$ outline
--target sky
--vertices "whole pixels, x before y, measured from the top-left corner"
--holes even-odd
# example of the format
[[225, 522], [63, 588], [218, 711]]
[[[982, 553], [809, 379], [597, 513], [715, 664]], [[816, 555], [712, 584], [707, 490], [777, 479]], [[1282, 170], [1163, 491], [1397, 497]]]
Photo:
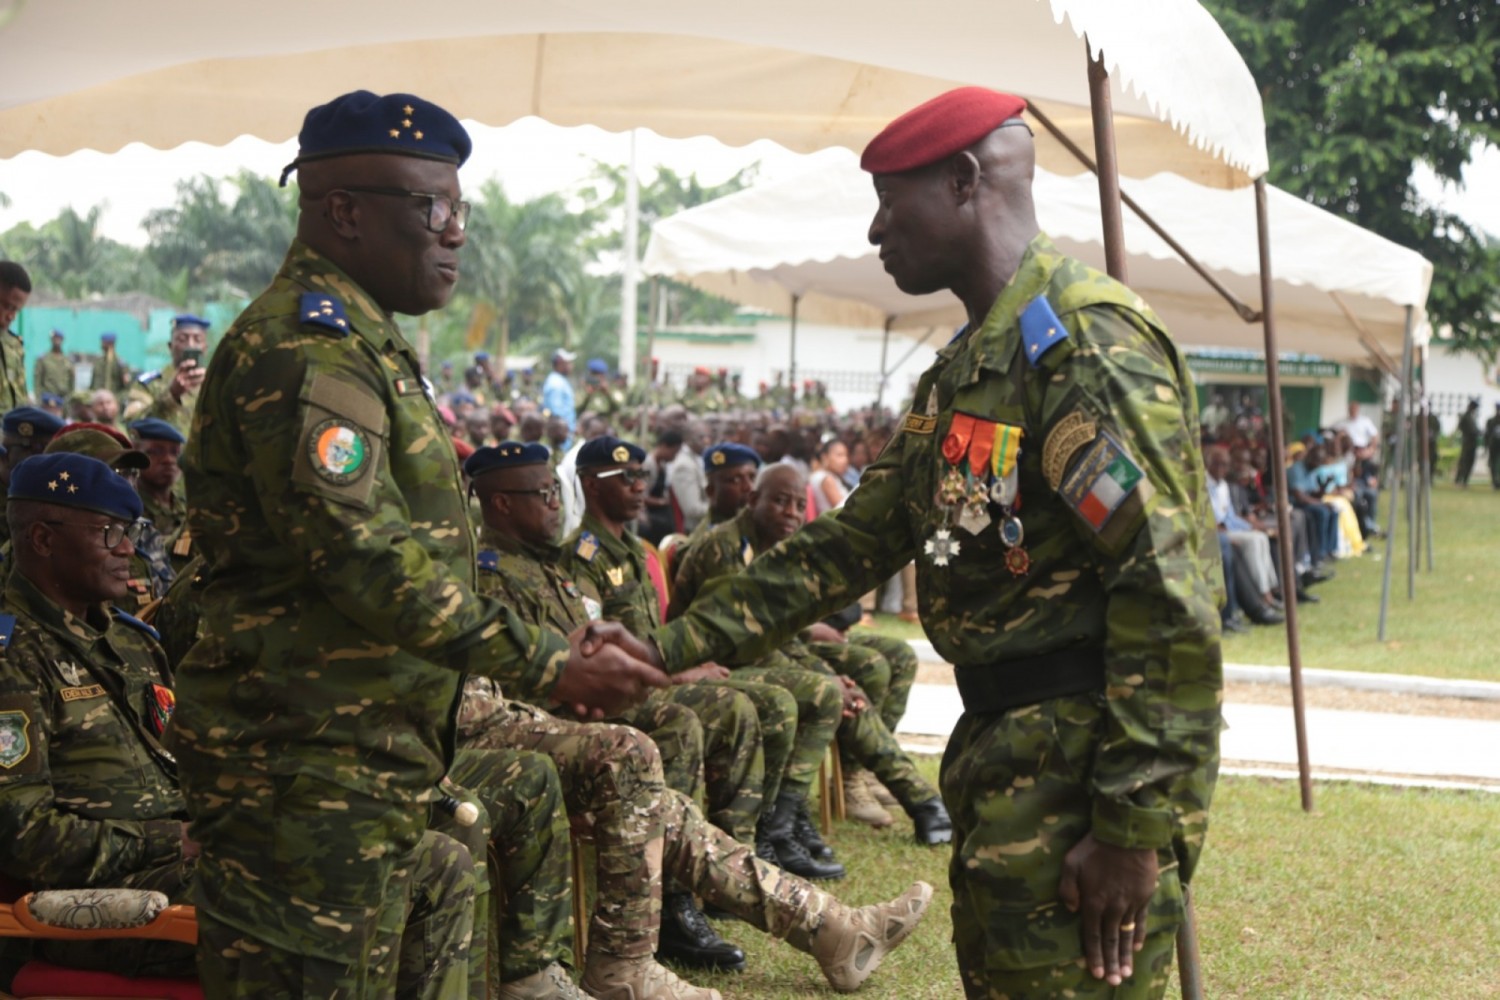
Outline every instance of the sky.
[[[9, 208], [0, 209], [0, 233], [23, 220], [38, 225], [53, 218], [68, 204], [81, 211], [103, 203], [102, 231], [107, 237], [142, 246], [147, 238], [139, 223], [150, 209], [172, 205], [177, 182], [201, 174], [228, 176], [244, 169], [272, 178], [295, 156], [295, 142], [277, 144], [245, 136], [222, 148], [192, 142], [163, 152], [136, 143], [110, 155], [87, 151], [61, 158], [30, 152], [0, 162], [0, 190], [12, 200]], [[496, 177], [513, 199], [528, 200], [546, 192], [572, 190], [588, 176], [595, 160], [623, 164], [629, 157], [629, 136], [592, 127], [562, 128], [531, 117], [500, 129], [468, 122], [476, 151], [459, 176], [466, 187], [475, 190], [485, 178]], [[646, 130], [637, 130], [637, 166], [644, 177], [659, 163], [683, 173], [696, 173], [704, 183], [718, 183], [752, 162], [761, 162], [761, 178], [770, 179], [813, 169], [829, 159], [854, 156], [848, 150], [828, 150], [809, 156], [795, 154], [765, 139], [744, 147], [729, 147], [711, 138], [667, 139]], [[1488, 147], [1468, 166], [1463, 189], [1441, 183], [1430, 171], [1418, 168], [1418, 192], [1500, 236], [1500, 149]]]

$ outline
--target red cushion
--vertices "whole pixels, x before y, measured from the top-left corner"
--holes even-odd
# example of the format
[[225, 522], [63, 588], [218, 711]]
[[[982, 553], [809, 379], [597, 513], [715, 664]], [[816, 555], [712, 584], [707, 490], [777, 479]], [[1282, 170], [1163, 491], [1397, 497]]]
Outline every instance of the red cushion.
[[34, 959], [22, 967], [13, 980], [10, 992], [17, 998], [63, 995], [84, 998], [158, 998], [162, 1000], [204, 1000], [204, 992], [195, 980], [154, 977], [131, 978], [112, 973], [69, 969]]
[[646, 556], [647, 572], [657, 593], [659, 606], [656, 625], [660, 623], [665, 616], [668, 603], [666, 595], [667, 591], [666, 577], [656, 552], [648, 550]]

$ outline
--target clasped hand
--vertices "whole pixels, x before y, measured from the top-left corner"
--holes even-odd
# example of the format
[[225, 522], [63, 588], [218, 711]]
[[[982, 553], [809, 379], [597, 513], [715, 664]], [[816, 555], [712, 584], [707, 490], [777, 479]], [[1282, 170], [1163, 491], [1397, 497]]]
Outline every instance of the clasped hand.
[[595, 721], [614, 716], [644, 700], [652, 689], [669, 686], [671, 678], [656, 665], [660, 658], [652, 647], [631, 635], [622, 625], [614, 622], [595, 622], [578, 629], [568, 636], [569, 659], [551, 695], [554, 701], [569, 708], [581, 719]]

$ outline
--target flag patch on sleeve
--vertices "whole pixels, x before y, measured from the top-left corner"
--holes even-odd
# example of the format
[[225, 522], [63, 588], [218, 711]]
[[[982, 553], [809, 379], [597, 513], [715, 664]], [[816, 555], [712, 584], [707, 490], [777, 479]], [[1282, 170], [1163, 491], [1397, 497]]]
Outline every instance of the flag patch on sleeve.
[[1063, 498], [1096, 533], [1102, 531], [1128, 498], [1141, 487], [1144, 475], [1140, 467], [1119, 442], [1106, 432], [1096, 437], [1064, 480], [1059, 491]]

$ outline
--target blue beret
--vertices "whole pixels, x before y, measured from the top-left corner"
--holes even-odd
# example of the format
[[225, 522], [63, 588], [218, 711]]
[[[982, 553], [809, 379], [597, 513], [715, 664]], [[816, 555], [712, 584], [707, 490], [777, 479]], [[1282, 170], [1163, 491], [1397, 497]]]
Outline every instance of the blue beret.
[[581, 469], [611, 465], [622, 465], [632, 461], [641, 462], [647, 457], [645, 451], [636, 445], [625, 442], [613, 436], [605, 435], [587, 442], [579, 449], [576, 459], [576, 468]]
[[12, 470], [8, 495], [11, 500], [30, 500], [90, 510], [125, 521], [133, 521], [141, 517], [143, 509], [141, 499], [131, 484], [103, 461], [78, 453], [58, 452], [28, 457]]
[[174, 426], [166, 421], [156, 418], [146, 418], [132, 422], [128, 426], [137, 438], [144, 440], [155, 440], [166, 441], [179, 444], [186, 444], [186, 439]]
[[499, 445], [479, 448], [464, 463], [464, 471], [471, 479], [495, 470], [547, 464], [551, 453], [546, 446], [536, 443], [505, 442]]
[[173, 320], [173, 327], [184, 326], [199, 326], [206, 329], [212, 325], [209, 321], [193, 314], [188, 314], [184, 313], [175, 316]]
[[762, 463], [762, 459], [754, 449], [738, 443], [725, 442], [713, 446], [705, 450], [703, 458], [705, 472], [712, 472], [717, 470], [733, 468], [749, 464], [758, 468]]
[[489, 353], [481, 351], [474, 354], [474, 360], [476, 364], [481, 362], [488, 361], [490, 357]]
[[55, 405], [60, 407], [64, 405], [65, 401], [63, 397], [54, 393], [45, 392], [41, 394], [41, 403], [46, 404]]
[[42, 409], [32, 406], [22, 406], [7, 412], [0, 422], [0, 429], [4, 433], [29, 439], [36, 436], [50, 437], [62, 429], [64, 422], [58, 417]]
[[472, 405], [476, 405], [477, 401], [473, 395], [465, 391], [455, 391], [449, 395], [450, 405], [456, 405], [462, 403], [466, 403]]
[[607, 374], [609, 371], [609, 366], [604, 360], [596, 358], [588, 361], [586, 366], [588, 371], [597, 374]]
[[302, 163], [333, 157], [368, 153], [408, 156], [462, 165], [473, 151], [471, 139], [457, 118], [442, 108], [415, 95], [398, 93], [381, 96], [361, 89], [344, 95], [308, 111], [298, 137], [299, 151], [296, 159], [283, 170], [280, 184], [285, 185], [288, 175]]
[[117, 339], [117, 335], [113, 332], [105, 332], [100, 334], [100, 339], [101, 343], [114, 343]]

